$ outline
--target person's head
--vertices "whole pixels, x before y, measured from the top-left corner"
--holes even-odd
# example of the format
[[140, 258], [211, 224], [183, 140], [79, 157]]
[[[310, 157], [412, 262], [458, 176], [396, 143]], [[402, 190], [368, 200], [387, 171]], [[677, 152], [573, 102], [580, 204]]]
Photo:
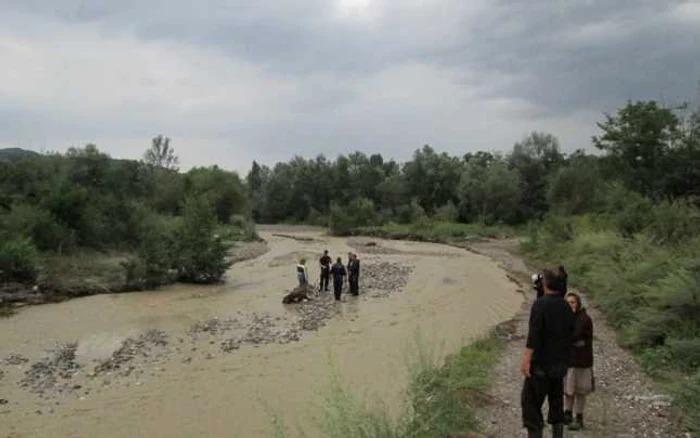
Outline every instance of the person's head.
[[341, 257], [337, 257], [337, 263], [342, 263]]
[[576, 313], [580, 311], [582, 307], [581, 302], [580, 296], [575, 293], [571, 292], [566, 295], [566, 299], [573, 312]]
[[302, 258], [300, 261], [300, 263], [301, 265], [305, 265], [306, 263], [306, 259]]
[[559, 272], [555, 272], [546, 268], [543, 272], [543, 280], [544, 293], [548, 295], [559, 295], [564, 296], [566, 292], [566, 278], [562, 276]]
[[347, 255], [348, 255], [348, 259], [351, 259], [352, 257], [352, 252], [348, 252]]
[[328, 255], [328, 250], [324, 250], [324, 255]]

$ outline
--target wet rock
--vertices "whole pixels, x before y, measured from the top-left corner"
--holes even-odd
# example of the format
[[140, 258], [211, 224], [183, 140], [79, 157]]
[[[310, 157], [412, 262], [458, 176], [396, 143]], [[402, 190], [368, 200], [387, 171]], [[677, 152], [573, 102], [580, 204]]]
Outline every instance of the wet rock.
[[7, 365], [21, 365], [28, 362], [30, 360], [24, 356], [17, 354], [11, 354], [3, 360], [3, 363]]
[[75, 353], [77, 349], [77, 343], [76, 342], [60, 345], [53, 349], [48, 351], [49, 355], [38, 362], [34, 363], [25, 373], [24, 378], [20, 381], [20, 385], [28, 390], [37, 394], [43, 394], [48, 391], [55, 391], [68, 389], [68, 387], [59, 384], [59, 379], [71, 379], [79, 370], [81, 366], [75, 362]]
[[198, 322], [191, 327], [189, 331], [190, 335], [197, 335], [203, 333], [208, 333], [212, 335], [220, 335], [240, 326], [240, 324], [238, 320], [234, 318], [230, 319], [220, 319], [216, 317], [205, 321]]
[[223, 352], [229, 353], [240, 348], [240, 344], [241, 344], [240, 340], [236, 339], [229, 339], [227, 340], [222, 342], [220, 347]]
[[360, 288], [360, 294], [365, 293], [375, 297], [387, 296], [392, 293], [402, 291], [407, 284], [410, 275], [414, 268], [410, 265], [394, 262], [383, 261], [378, 263], [369, 263], [361, 267], [359, 284]]
[[331, 294], [322, 294], [316, 298], [302, 303], [297, 307], [300, 314], [300, 318], [299, 325], [302, 330], [314, 331], [324, 326], [333, 315], [335, 312], [335, 301]]
[[137, 339], [128, 338], [123, 342], [121, 347], [113, 353], [111, 357], [102, 361], [95, 367], [94, 372], [95, 375], [114, 372], [122, 376], [129, 376], [134, 369], [134, 366], [123, 366], [137, 358], [144, 360], [153, 359], [161, 355], [153, 355], [152, 349], [157, 348], [162, 348], [168, 345], [167, 335], [164, 331], [153, 329], [140, 334]]

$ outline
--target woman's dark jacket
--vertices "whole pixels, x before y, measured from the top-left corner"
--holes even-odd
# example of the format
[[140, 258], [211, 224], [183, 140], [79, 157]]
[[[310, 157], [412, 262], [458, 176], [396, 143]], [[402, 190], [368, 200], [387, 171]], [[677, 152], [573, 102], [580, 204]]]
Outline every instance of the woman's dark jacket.
[[[593, 351], [592, 347], [593, 333], [593, 326], [592, 321], [585, 309], [582, 309], [575, 314], [574, 325], [573, 344], [571, 358], [571, 367], [576, 368], [588, 368], [593, 366]], [[583, 340], [583, 345], [577, 345]]]

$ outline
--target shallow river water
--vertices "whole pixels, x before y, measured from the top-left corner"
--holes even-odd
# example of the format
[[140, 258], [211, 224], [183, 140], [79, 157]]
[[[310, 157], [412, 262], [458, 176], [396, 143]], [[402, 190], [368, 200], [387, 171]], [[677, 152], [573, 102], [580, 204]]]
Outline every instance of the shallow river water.
[[[523, 299], [504, 271], [488, 258], [444, 245], [377, 240], [388, 254], [366, 254], [356, 247], [363, 267], [385, 260], [414, 267], [404, 289], [384, 296], [346, 297], [334, 307], [334, 316], [319, 331], [301, 331], [299, 341], [284, 344], [246, 345], [226, 354], [209, 338], [192, 341], [188, 333], [193, 324], [213, 317], [224, 318], [254, 312], [290, 321], [298, 316], [294, 306], [282, 306], [281, 297], [295, 285], [294, 263], [300, 256], [308, 258], [312, 280], [318, 275], [317, 260], [324, 248], [335, 258], [351, 250], [346, 239], [330, 238], [314, 231], [292, 232], [315, 239], [309, 242], [274, 236], [269, 231], [261, 233], [271, 248], [264, 256], [233, 265], [224, 284], [205, 287], [178, 285], [151, 292], [96, 296], [22, 309], [17, 316], [0, 320], [0, 398], [8, 401], [0, 407], [0, 437], [184, 437], [271, 437], [272, 412], [277, 413], [291, 429], [302, 428], [309, 437], [322, 436], [315, 424], [334, 369], [355, 394], [381, 398], [394, 415], [400, 410], [408, 378], [408, 366], [416, 352], [414, 338], [419, 332], [427, 346], [444, 356], [517, 312]], [[84, 367], [72, 379], [78, 387], [52, 398], [42, 398], [18, 385], [27, 369], [57, 343], [77, 342], [76, 362]], [[168, 336], [170, 353], [152, 362], [134, 361], [135, 372], [126, 377], [106, 376], [107, 383], [90, 375], [95, 360], [107, 359], [127, 337], [135, 337], [147, 329], [160, 329]], [[30, 361], [19, 364], [1, 364], [11, 354], [23, 355]]]

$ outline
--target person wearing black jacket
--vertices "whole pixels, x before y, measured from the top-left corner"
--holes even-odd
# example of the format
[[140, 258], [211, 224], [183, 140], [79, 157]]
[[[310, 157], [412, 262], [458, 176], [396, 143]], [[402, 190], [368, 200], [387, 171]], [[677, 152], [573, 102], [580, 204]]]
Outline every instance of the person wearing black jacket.
[[563, 381], [570, 363], [571, 349], [574, 324], [574, 314], [562, 295], [565, 287], [565, 278], [559, 274], [546, 269], [542, 274], [544, 295], [534, 302], [531, 309], [526, 347], [523, 353], [521, 372], [525, 378], [521, 394], [522, 420], [530, 438], [542, 438], [544, 424], [542, 409], [543, 402], [547, 397], [549, 409], [547, 422], [552, 425], [552, 438], [562, 438], [565, 420], [563, 405], [564, 397]]
[[335, 300], [340, 302], [342, 290], [344, 278], [347, 274], [345, 266], [344, 266], [340, 257], [338, 257], [336, 263], [332, 266], [331, 271], [333, 278], [333, 284]]
[[[593, 350], [592, 346], [593, 336], [593, 324], [590, 317], [582, 306], [580, 296], [575, 293], [568, 293], [566, 299], [575, 315], [574, 328], [572, 342], [571, 363], [564, 382], [565, 400], [565, 416], [570, 430], [578, 430], [583, 428], [583, 414], [586, 398], [594, 389], [594, 379], [592, 370], [593, 364]], [[572, 415], [572, 409], [575, 414], [575, 419]]]
[[360, 263], [356, 253], [350, 253], [347, 271], [348, 271], [348, 281], [349, 285], [350, 293], [355, 296], [359, 295], [359, 285]]
[[320, 267], [320, 278], [319, 291], [329, 291], [329, 285], [330, 271], [332, 259], [328, 254], [328, 250], [324, 250], [323, 256], [319, 259]]

